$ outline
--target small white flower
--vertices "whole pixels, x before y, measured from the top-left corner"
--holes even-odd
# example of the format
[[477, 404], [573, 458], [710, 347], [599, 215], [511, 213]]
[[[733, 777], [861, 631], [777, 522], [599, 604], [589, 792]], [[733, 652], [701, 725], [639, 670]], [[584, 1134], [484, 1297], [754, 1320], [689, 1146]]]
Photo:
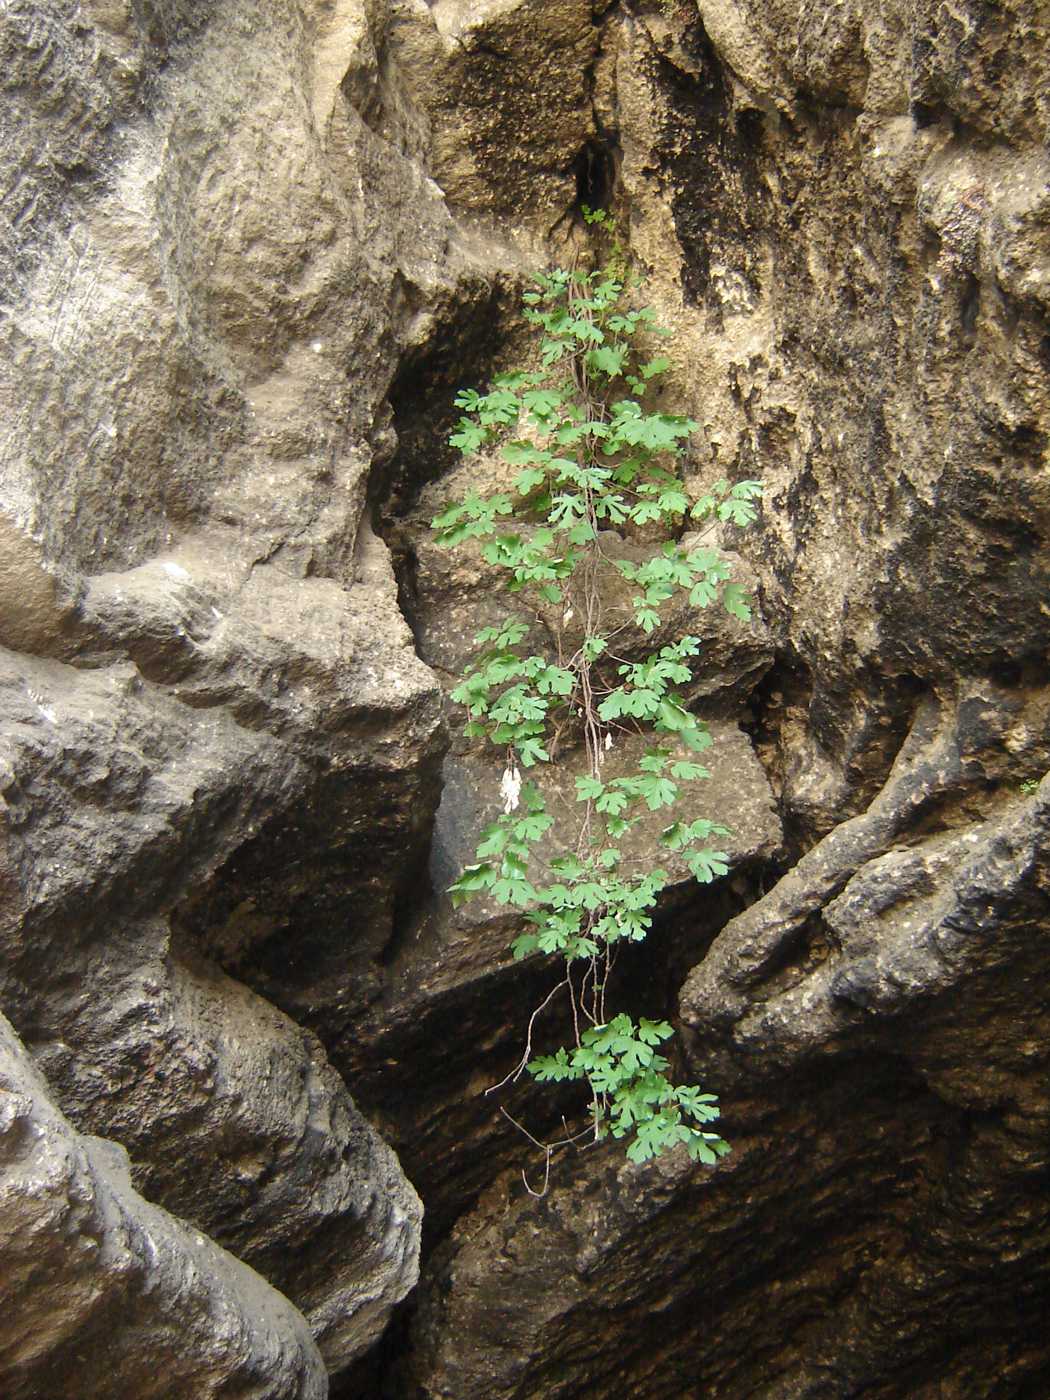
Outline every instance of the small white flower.
[[612, 747], [612, 737], [610, 733], [607, 733], [597, 754], [597, 760], [600, 768], [603, 764], [607, 753]]
[[506, 815], [517, 809], [519, 805], [521, 782], [521, 775], [519, 769], [515, 766], [504, 770], [500, 787], [500, 794], [504, 804], [503, 810]]

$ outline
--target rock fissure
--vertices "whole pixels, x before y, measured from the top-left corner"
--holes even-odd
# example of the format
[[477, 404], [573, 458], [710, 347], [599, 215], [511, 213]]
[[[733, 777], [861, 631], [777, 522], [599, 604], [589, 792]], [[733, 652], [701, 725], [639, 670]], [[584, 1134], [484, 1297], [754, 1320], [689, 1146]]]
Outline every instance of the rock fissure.
[[[1037, 1396], [1046, 1390], [1048, 1011], [1048, 583], [1050, 31], [1039, 3], [777, 7], [755, 1], [317, 0], [50, 4], [12, 0], [0, 21], [0, 1011], [0, 1391], [13, 1397], [447, 1397]], [[455, 391], [521, 361], [516, 299], [534, 268], [589, 251], [581, 205], [608, 207], [660, 321], [673, 327], [668, 399], [699, 423], [687, 462], [691, 487], [746, 476], [767, 481], [761, 533], [745, 567], [761, 614], [750, 628], [675, 613], [667, 632], [700, 634], [704, 660], [691, 702], [717, 734], [707, 806], [733, 826], [734, 872], [706, 897], [676, 884], [647, 951], [619, 968], [628, 997], [682, 1016], [686, 1065], [721, 1094], [734, 1153], [712, 1173], [673, 1158], [637, 1168], [610, 1143], [560, 1159], [543, 1202], [521, 1187], [522, 1141], [484, 1091], [516, 1061], [526, 1011], [549, 991], [543, 968], [509, 958], [514, 922], [490, 907], [453, 911], [443, 893], [498, 807], [499, 771], [462, 742], [447, 697], [477, 630], [504, 615], [483, 560], [438, 552], [426, 524], [445, 499], [475, 481], [446, 448]], [[500, 1102], [524, 1122], [576, 1111], [571, 1096], [540, 1108], [519, 1086]]]

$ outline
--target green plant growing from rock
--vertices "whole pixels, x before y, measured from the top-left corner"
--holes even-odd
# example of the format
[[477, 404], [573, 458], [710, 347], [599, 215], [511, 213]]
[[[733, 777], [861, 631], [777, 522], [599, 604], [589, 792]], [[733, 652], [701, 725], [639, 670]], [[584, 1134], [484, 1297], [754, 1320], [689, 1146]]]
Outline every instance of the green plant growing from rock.
[[[659, 841], [703, 884], [727, 872], [727, 855], [717, 844], [729, 831], [716, 820], [675, 818], [682, 788], [710, 776], [699, 758], [712, 739], [682, 698], [701, 644], [689, 634], [638, 657], [640, 639], [658, 632], [667, 602], [683, 591], [694, 608], [718, 603], [740, 619], [751, 616], [746, 598], [717, 549], [678, 543], [688, 520], [746, 526], [754, 519], [761, 482], [719, 482], [699, 499], [689, 499], [679, 463], [696, 423], [647, 405], [671, 362], [644, 349], [664, 333], [648, 307], [631, 307], [624, 283], [609, 267], [589, 272], [557, 270], [541, 276], [524, 297], [524, 317], [537, 333], [539, 368], [500, 375], [486, 394], [464, 389], [454, 400], [463, 413], [449, 442], [468, 455], [496, 447], [517, 472], [513, 493], [468, 494], [432, 520], [439, 544], [452, 548], [476, 540], [485, 561], [505, 572], [510, 595], [527, 595], [552, 618], [555, 658], [529, 650], [530, 622], [515, 614], [477, 634], [478, 653], [451, 696], [468, 711], [467, 736], [487, 739], [505, 755], [502, 814], [483, 831], [475, 859], [450, 889], [456, 904], [482, 895], [521, 910], [527, 928], [512, 944], [516, 959], [543, 953], [559, 961], [562, 977], [530, 1017], [522, 1059], [508, 1080], [527, 1072], [540, 1082], [583, 1081], [591, 1093], [587, 1128], [541, 1146], [547, 1160], [558, 1147], [610, 1135], [628, 1140], [627, 1157], [642, 1162], [682, 1143], [694, 1159], [712, 1165], [730, 1148], [711, 1126], [720, 1114], [715, 1096], [694, 1085], [673, 1084], [663, 1049], [674, 1031], [665, 1020], [635, 1019], [612, 1006], [610, 980], [619, 948], [646, 939], [668, 871], [644, 867], [624, 849], [644, 813], [667, 816]], [[538, 785], [521, 774], [551, 761], [554, 743], [577, 758], [574, 835], [550, 853], [556, 825]], [[533, 1034], [539, 1015], [562, 993], [568, 999], [573, 1039], [550, 1055], [533, 1053]], [[610, 749], [641, 734], [650, 741], [636, 769], [606, 779]], [[655, 531], [671, 537], [631, 561], [610, 548], [616, 534], [648, 537]], [[631, 588], [627, 615], [608, 601], [610, 568]]]
[[639, 284], [640, 279], [631, 273], [629, 253], [624, 241], [620, 223], [610, 211], [600, 208], [593, 208], [584, 203], [580, 208], [585, 225], [607, 241], [608, 251], [604, 258], [604, 270], [608, 277], [620, 281], [626, 286]]

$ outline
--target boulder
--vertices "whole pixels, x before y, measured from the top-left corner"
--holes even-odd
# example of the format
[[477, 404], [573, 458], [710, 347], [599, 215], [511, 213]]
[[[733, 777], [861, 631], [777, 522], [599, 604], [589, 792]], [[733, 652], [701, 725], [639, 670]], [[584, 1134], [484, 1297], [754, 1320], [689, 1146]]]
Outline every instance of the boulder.
[[236, 1392], [254, 1400], [324, 1400], [329, 1391], [325, 1369], [304, 1317], [260, 1276], [189, 1225], [144, 1199], [132, 1185], [127, 1154], [114, 1142], [78, 1133], [51, 1100], [47, 1086], [4, 1018], [0, 1017], [0, 1234], [3, 1263], [0, 1280], [4, 1322], [0, 1334], [0, 1381], [11, 1400], [74, 1394], [89, 1400], [119, 1395], [194, 1400]]

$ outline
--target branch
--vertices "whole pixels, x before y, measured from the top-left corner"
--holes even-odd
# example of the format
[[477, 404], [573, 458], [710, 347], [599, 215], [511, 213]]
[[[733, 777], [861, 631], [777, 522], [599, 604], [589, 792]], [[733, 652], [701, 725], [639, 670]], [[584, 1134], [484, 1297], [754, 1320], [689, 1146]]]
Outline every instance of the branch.
[[487, 1095], [503, 1087], [509, 1082], [516, 1082], [524, 1071], [531, 1057], [532, 1051], [532, 1033], [534, 1024], [537, 1018], [563, 986], [572, 986], [567, 976], [554, 987], [541, 1004], [532, 1013], [528, 1023], [525, 1047], [520, 1061], [517, 1066], [504, 1077], [501, 1081], [486, 1088], [484, 1092]]

